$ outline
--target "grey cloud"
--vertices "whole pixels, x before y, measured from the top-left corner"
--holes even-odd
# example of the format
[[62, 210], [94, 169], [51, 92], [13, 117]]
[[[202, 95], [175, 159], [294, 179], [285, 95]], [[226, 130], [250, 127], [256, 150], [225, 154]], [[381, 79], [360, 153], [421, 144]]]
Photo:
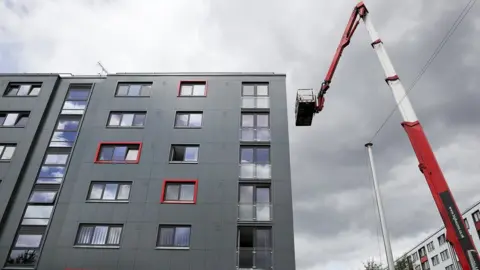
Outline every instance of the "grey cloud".
[[[181, 32], [199, 28], [192, 50], [192, 61], [182, 64], [167, 57], [157, 59], [165, 70], [173, 69], [211, 71], [215, 67], [234, 69], [221, 71], [271, 71], [287, 73], [288, 99], [291, 143], [291, 161], [295, 210], [295, 226], [296, 234], [318, 242], [320, 255], [297, 258], [299, 270], [329, 262], [341, 262], [348, 257], [356, 258], [371, 251], [371, 243], [365, 240], [376, 236], [378, 227], [373, 201], [364, 145], [371, 137], [395, 104], [389, 89], [383, 80], [384, 74], [373, 50], [364, 26], [360, 25], [350, 46], [346, 49], [327, 97], [326, 109], [314, 118], [314, 125], [304, 128], [293, 126], [295, 90], [299, 88], [319, 87], [330, 63], [355, 1], [251, 1], [209, 0], [208, 16], [197, 21], [179, 17], [192, 25], [179, 27]], [[479, 97], [478, 92], [480, 64], [472, 59], [466, 67], [465, 58], [474, 58], [480, 42], [475, 34], [474, 20], [478, 19], [480, 7], [476, 5], [410, 95], [413, 104], [435, 150], [452, 142], [456, 134], [478, 134]], [[467, 1], [427, 0], [383, 1], [367, 1], [374, 22], [404, 84], [408, 87]], [[409, 141], [400, 124], [401, 119], [397, 111], [375, 139], [374, 151], [393, 241], [437, 228], [440, 220], [423, 177], [415, 166], [417, 162], [410, 162], [407, 170], [396, 170], [405, 159], [414, 157]], [[50, 62], [51, 54], [58, 49], [52, 40], [42, 40], [38, 46], [44, 58], [34, 59], [32, 66], [37, 67], [47, 61], [46, 66], [64, 67], [62, 54], [55, 55], [58, 62]], [[460, 190], [456, 184], [451, 186], [462, 208], [476, 195], [476, 189]], [[122, 57], [121, 62], [128, 68], [152, 68], [152, 62]], [[341, 253], [353, 246], [359, 249], [354, 253]], [[148, 56], [136, 51], [128, 57]], [[10, 54], [20, 54], [23, 50], [9, 49]], [[176, 37], [164, 44], [183, 41]], [[404, 25], [416, 24], [403, 32]], [[362, 237], [351, 239], [358, 232], [362, 232]], [[198, 56], [200, 49], [205, 50], [205, 55]], [[173, 48], [160, 46], [160, 51]], [[214, 60], [205, 64], [210, 55]], [[103, 50], [93, 52], [101, 56]], [[450, 169], [453, 164], [446, 164], [445, 168]], [[345, 209], [338, 205], [349, 205]], [[397, 38], [404, 32], [402, 39]], [[13, 32], [6, 37], [13, 37]]]

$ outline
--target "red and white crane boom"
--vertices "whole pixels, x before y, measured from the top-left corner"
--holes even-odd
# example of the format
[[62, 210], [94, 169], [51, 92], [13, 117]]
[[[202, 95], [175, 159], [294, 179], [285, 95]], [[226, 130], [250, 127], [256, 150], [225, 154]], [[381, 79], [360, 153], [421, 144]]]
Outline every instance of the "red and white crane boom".
[[371, 21], [368, 10], [362, 1], [355, 6], [327, 74], [317, 95], [313, 89], [298, 89], [295, 112], [296, 116], [296, 126], [311, 126], [313, 115], [323, 110], [325, 99], [325, 95], [330, 86], [333, 77], [344, 49], [348, 46], [353, 35], [360, 21], [362, 19], [372, 40], [371, 46], [376, 53], [385, 73], [385, 81], [390, 87], [403, 119], [402, 125], [406, 132], [419, 162], [419, 169], [424, 175], [446, 229], [446, 238], [452, 245], [457, 255], [462, 269], [467, 270], [480, 269], [480, 263], [477, 250], [467, 229], [439, 165], [411, 104], [404, 88], [394, 68], [382, 42]]

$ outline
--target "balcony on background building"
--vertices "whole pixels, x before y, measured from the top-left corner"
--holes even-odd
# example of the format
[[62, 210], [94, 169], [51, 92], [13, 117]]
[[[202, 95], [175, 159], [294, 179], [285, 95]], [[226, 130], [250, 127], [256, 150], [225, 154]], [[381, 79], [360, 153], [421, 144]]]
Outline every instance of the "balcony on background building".
[[260, 127], [254, 128], [244, 127], [240, 129], [240, 141], [247, 142], [269, 142], [270, 140], [270, 128], [264, 128]]
[[270, 107], [270, 101], [269, 97], [265, 97], [247, 96], [243, 96], [242, 99], [241, 108], [244, 109], [269, 109]]
[[271, 165], [269, 164], [240, 164], [240, 178], [243, 179], [270, 179], [271, 177]]

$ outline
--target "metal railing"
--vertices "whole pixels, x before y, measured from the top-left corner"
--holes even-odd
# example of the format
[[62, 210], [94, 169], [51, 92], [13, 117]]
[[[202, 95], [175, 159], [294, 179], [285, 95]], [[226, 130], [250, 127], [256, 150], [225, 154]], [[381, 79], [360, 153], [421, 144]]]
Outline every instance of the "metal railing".
[[273, 255], [273, 251], [270, 249], [246, 248], [237, 248], [237, 270], [269, 270], [273, 269], [272, 259]]
[[240, 173], [239, 177], [242, 179], [270, 179], [271, 177], [271, 165], [269, 164], [240, 164]]
[[261, 128], [263, 127], [251, 128], [244, 127], [240, 129], [240, 141], [257, 142], [268, 142], [271, 140], [270, 133], [270, 128]]
[[242, 96], [241, 108], [250, 109], [269, 109], [270, 107], [269, 97], [264, 97], [246, 96]]
[[269, 203], [238, 203], [238, 221], [252, 221], [263, 222], [272, 220], [272, 205]]

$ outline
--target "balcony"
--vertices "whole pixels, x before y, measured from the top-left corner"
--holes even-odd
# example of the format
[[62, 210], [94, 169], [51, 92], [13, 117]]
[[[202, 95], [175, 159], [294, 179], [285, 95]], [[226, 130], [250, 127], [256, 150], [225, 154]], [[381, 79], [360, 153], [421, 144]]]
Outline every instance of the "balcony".
[[269, 164], [240, 164], [240, 173], [239, 177], [242, 179], [271, 179], [271, 165]]
[[272, 207], [270, 203], [258, 203], [254, 204], [248, 203], [239, 203], [238, 208], [238, 220], [240, 221], [267, 222], [272, 220]]
[[269, 97], [263, 97], [247, 96], [243, 96], [242, 99], [241, 109], [269, 109], [270, 107]]
[[265, 249], [243, 248], [237, 248], [237, 270], [268, 270], [272, 269], [272, 253], [273, 253], [271, 249]]
[[269, 142], [270, 140], [270, 129], [268, 128], [244, 128], [240, 129], [240, 141], [245, 142]]

